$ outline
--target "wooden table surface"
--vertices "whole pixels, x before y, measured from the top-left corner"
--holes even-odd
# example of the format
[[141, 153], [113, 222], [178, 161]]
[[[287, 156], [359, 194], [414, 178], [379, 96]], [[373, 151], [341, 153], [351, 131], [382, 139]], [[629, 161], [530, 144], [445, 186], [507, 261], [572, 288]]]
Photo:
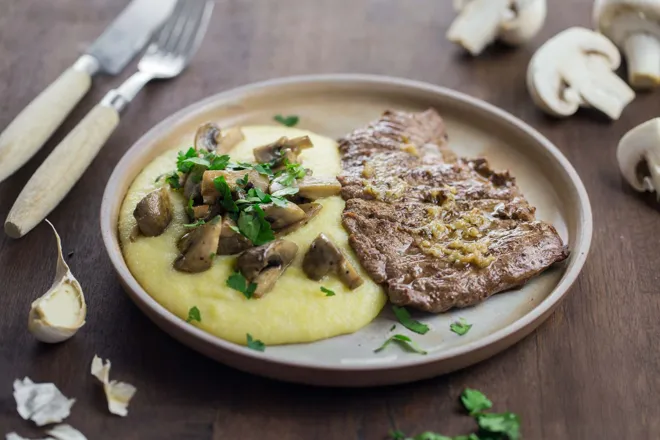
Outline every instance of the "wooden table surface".
[[[88, 323], [74, 339], [58, 346], [39, 345], [25, 328], [30, 303], [50, 286], [54, 270], [54, 240], [48, 227], [42, 224], [20, 241], [0, 235], [0, 435], [13, 430], [36, 437], [40, 432], [18, 416], [11, 392], [12, 381], [21, 376], [57, 384], [66, 395], [78, 399], [68, 421], [92, 439], [383, 439], [392, 427], [413, 435], [429, 429], [451, 435], [470, 432], [474, 423], [460, 412], [457, 397], [466, 386], [484, 391], [495, 403], [495, 408], [520, 413], [526, 439], [660, 439], [660, 249], [660, 213], [653, 195], [637, 195], [621, 180], [615, 160], [616, 142], [628, 129], [660, 113], [659, 93], [640, 95], [615, 123], [585, 111], [563, 122], [546, 118], [533, 105], [525, 89], [526, 66], [535, 49], [550, 36], [572, 25], [590, 26], [591, 0], [552, 0], [546, 27], [530, 44], [515, 50], [498, 47], [475, 59], [466, 56], [443, 37], [453, 16], [449, 0], [217, 0], [210, 29], [190, 68], [176, 80], [148, 86], [127, 109], [121, 125], [71, 193], [49, 217], [60, 230], [69, 264], [87, 293]], [[446, 376], [407, 385], [370, 389], [329, 390], [276, 382], [236, 371], [210, 360], [177, 343], [148, 320], [123, 293], [102, 244], [98, 219], [102, 192], [112, 170], [128, 147], [153, 125], [176, 110], [214, 93], [258, 80], [294, 74], [356, 72], [408, 77], [452, 88], [496, 104], [537, 128], [557, 145], [576, 168], [590, 194], [594, 215], [594, 238], [588, 262], [567, 298], [547, 322], [519, 344], [483, 363]], [[49, 1], [0, 0], [0, 127], [4, 127], [40, 91], [76, 58], [126, 4], [128, 0], [67, 0]], [[24, 168], [0, 185], [0, 218], [2, 222], [23, 185], [54, 146], [120, 78], [103, 77], [47, 145]], [[108, 414], [101, 389], [88, 372], [94, 353], [113, 360], [113, 377], [135, 384], [139, 389], [126, 419]]]

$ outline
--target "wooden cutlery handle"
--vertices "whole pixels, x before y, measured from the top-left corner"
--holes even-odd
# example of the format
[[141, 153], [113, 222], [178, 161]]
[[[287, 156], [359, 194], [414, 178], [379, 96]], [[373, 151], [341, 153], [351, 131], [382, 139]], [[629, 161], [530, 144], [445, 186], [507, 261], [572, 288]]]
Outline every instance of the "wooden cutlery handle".
[[5, 231], [10, 237], [17, 238], [22, 237], [40, 222], [57, 206], [79, 179], [98, 153], [119, 122], [119, 114], [115, 109], [99, 103], [85, 117], [61, 142], [41, 165], [19, 195], [5, 222]]
[[0, 135], [0, 183], [22, 166], [40, 149], [89, 89], [91, 85], [91, 77], [89, 73], [71, 67], [64, 72], [26, 107], [17, 116]]

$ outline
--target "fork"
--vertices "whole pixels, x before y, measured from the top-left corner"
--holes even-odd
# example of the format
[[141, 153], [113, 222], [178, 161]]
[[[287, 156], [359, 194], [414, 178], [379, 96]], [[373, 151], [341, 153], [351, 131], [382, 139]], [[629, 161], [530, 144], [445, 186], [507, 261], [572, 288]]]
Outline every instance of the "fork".
[[213, 0], [179, 0], [169, 19], [154, 37], [138, 65], [138, 71], [117, 88], [110, 91], [103, 98], [55, 148], [33, 175], [19, 195], [5, 221], [5, 233], [15, 239], [24, 236], [46, 217], [61, 201], [81, 177], [119, 123], [120, 114], [143, 87], [152, 79], [169, 79], [177, 76], [183, 71], [200, 45], [208, 26], [214, 4]]

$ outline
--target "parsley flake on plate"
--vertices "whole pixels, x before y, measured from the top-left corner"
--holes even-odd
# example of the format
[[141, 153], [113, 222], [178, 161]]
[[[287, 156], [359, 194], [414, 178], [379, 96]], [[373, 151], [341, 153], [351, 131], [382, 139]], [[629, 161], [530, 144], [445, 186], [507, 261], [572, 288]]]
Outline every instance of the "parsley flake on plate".
[[195, 306], [193, 306], [193, 307], [189, 309], [188, 316], [186, 320], [186, 322], [190, 323], [193, 321], [201, 322], [201, 314], [199, 309]]
[[379, 352], [385, 349], [389, 345], [393, 342], [397, 343], [409, 350], [419, 354], [427, 354], [427, 351], [422, 349], [407, 336], [399, 334], [395, 334], [389, 338], [384, 342], [382, 346], [374, 350], [374, 352]]
[[482, 412], [492, 407], [492, 403], [484, 394], [479, 391], [474, 389], [466, 388], [461, 396], [461, 400], [464, 406], [470, 415], [474, 415], [478, 413]]
[[450, 324], [450, 330], [460, 336], [462, 336], [466, 334], [471, 329], [472, 325], [473, 324], [468, 324], [466, 320], [464, 318], [460, 318], [459, 321]]
[[429, 331], [429, 327], [422, 323], [411, 318], [410, 313], [403, 307], [399, 307], [395, 305], [392, 308], [395, 315], [400, 323], [410, 330], [416, 333], [423, 335]]
[[[520, 439], [520, 419], [518, 415], [510, 412], [506, 412], [504, 413], [481, 413], [476, 415], [476, 419], [480, 429], [489, 434], [498, 434], [505, 435], [508, 440], [516, 440]], [[495, 438], [493, 437], [483, 437], [486, 438]], [[497, 438], [502, 438], [498, 436]]]
[[256, 351], [264, 352], [266, 348], [266, 346], [263, 342], [259, 340], [253, 339], [253, 338], [248, 332], [247, 337], [247, 347]]
[[326, 295], [324, 296], [335, 296], [335, 292], [323, 286], [320, 287], [321, 292], [325, 293]]
[[227, 286], [244, 294], [247, 299], [251, 299], [258, 285], [254, 283], [248, 283], [245, 277], [239, 272], [235, 272], [231, 275], [230, 275], [226, 282]]
[[288, 127], [292, 127], [298, 124], [299, 120], [298, 116], [294, 115], [284, 116], [279, 114], [273, 117], [275, 121], [280, 123]]

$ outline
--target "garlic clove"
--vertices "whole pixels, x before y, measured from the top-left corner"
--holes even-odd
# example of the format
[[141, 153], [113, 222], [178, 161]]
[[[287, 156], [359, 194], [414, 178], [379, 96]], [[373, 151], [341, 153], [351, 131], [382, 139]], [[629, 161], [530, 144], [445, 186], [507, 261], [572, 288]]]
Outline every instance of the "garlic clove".
[[85, 324], [86, 310], [86, 305], [81, 286], [72, 274], [63, 257], [60, 237], [52, 224], [46, 220], [53, 230], [56, 238], [58, 253], [57, 267], [54, 282], [50, 289], [41, 297], [32, 303], [28, 321], [28, 329], [38, 340], [48, 343], [54, 343], [61, 342], [70, 338]]
[[113, 414], [125, 417], [128, 413], [127, 408], [130, 401], [137, 390], [134, 386], [127, 383], [114, 381], [109, 381], [109, 374], [112, 363], [108, 360], [104, 361], [95, 355], [92, 362], [91, 368], [91, 372], [103, 385], [106, 396], [109, 411]]

